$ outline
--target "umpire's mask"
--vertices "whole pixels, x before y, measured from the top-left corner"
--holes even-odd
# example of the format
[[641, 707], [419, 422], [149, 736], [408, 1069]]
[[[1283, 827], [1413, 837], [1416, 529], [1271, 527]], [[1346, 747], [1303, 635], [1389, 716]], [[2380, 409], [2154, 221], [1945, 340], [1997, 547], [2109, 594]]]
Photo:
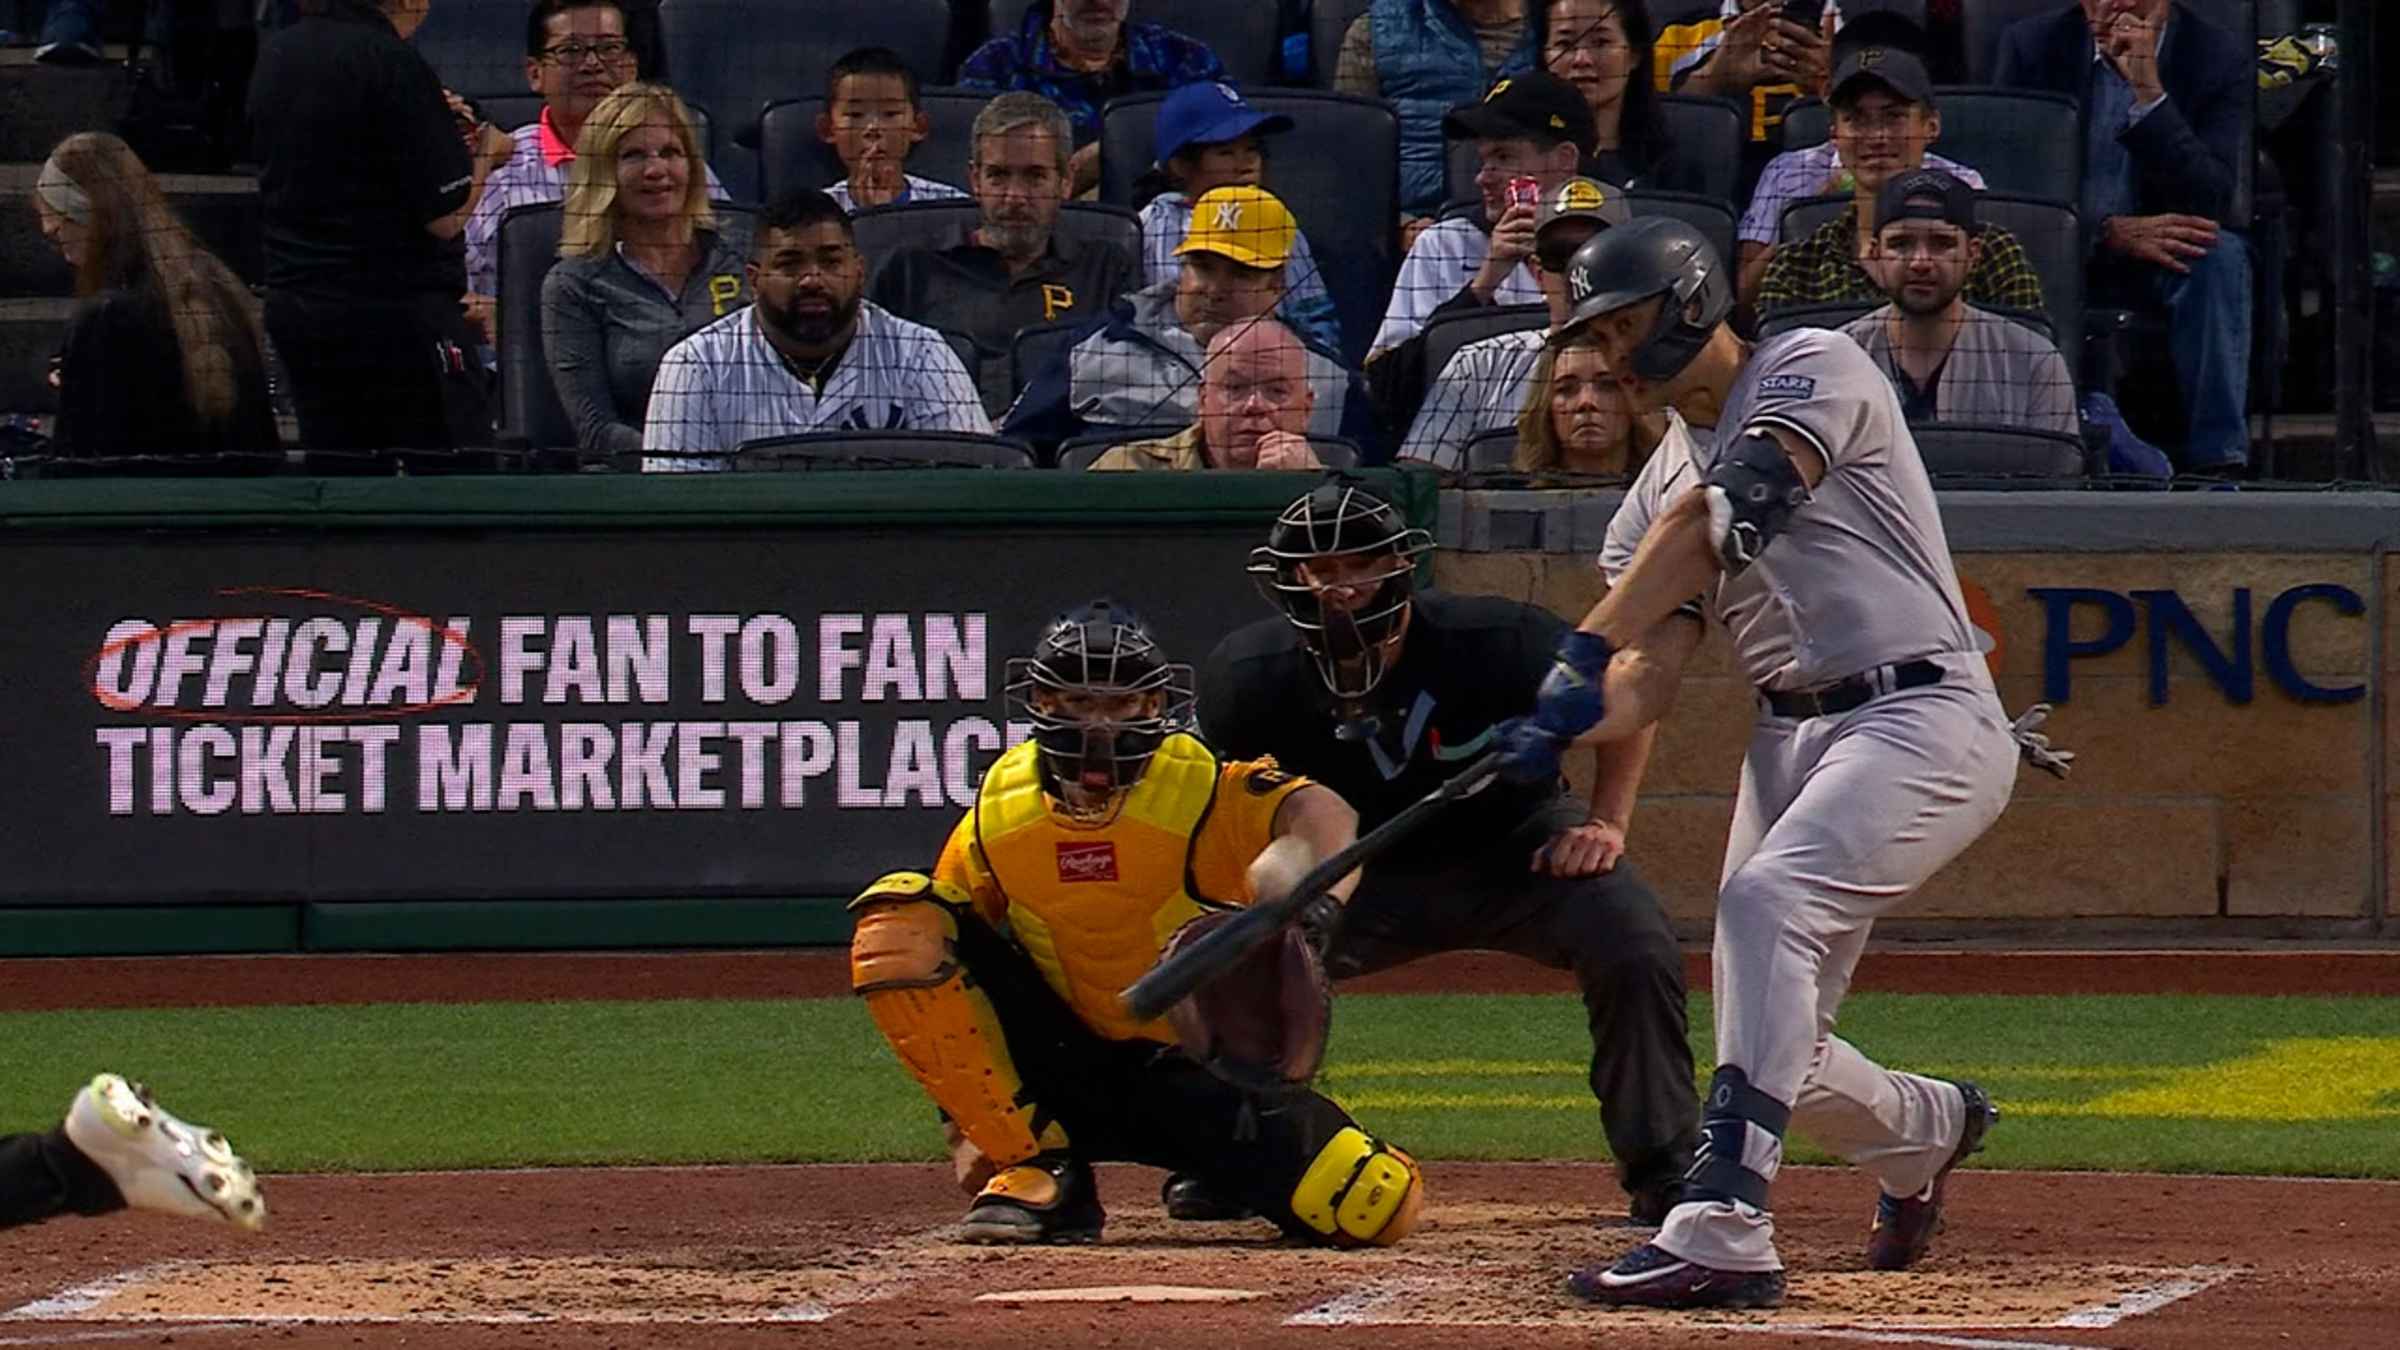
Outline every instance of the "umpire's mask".
[[1416, 560], [1434, 546], [1427, 531], [1409, 527], [1394, 506], [1351, 482], [1337, 477], [1291, 503], [1277, 519], [1266, 545], [1253, 551], [1247, 571], [1298, 632], [1327, 688], [1340, 700], [1360, 700], [1377, 688], [1396, 656], [1410, 609]]

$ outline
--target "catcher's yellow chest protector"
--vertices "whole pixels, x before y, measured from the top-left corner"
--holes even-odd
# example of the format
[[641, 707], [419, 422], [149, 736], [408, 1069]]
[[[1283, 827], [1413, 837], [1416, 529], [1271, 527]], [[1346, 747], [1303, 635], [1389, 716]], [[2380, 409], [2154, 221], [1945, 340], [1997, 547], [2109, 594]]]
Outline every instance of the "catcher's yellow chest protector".
[[1119, 1003], [1119, 993], [1153, 965], [1171, 934], [1205, 909], [1188, 891], [1189, 861], [1196, 834], [1208, 815], [1220, 775], [1216, 756], [1189, 735], [1168, 736], [1108, 826], [1076, 828], [1058, 818], [1042, 790], [1032, 742], [1005, 754], [984, 777], [975, 810], [979, 850], [1005, 896], [1011, 933], [1052, 987], [1096, 1032], [1113, 1039], [1144, 1038], [1172, 1044], [1177, 1036], [1162, 1018], [1144, 1024], [1127, 1017]]

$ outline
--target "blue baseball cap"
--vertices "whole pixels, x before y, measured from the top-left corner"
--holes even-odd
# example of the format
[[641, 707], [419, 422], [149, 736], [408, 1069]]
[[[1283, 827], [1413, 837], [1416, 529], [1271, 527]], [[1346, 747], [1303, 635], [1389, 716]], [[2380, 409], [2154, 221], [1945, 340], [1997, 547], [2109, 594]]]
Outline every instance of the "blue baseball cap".
[[1254, 133], [1272, 134], [1291, 130], [1294, 124], [1289, 116], [1263, 114], [1247, 103], [1232, 85], [1220, 82], [1202, 82], [1177, 87], [1160, 104], [1154, 137], [1156, 161], [1163, 164], [1190, 147], [1233, 141]]

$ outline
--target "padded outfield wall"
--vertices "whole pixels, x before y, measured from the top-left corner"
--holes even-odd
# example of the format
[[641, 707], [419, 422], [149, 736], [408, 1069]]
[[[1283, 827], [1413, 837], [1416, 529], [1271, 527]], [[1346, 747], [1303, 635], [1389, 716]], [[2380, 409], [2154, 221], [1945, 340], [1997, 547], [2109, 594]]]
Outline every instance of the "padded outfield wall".
[[[928, 863], [984, 764], [1015, 737], [1002, 702], [1006, 659], [1047, 612], [1103, 592], [1143, 609], [1192, 660], [1228, 627], [1268, 613], [1241, 568], [1269, 518], [1306, 480], [1270, 474], [1190, 477], [868, 473], [679, 478], [180, 481], [11, 484], [0, 498], [0, 551], [7, 569], [0, 670], [13, 715], [0, 737], [0, 951], [21, 953], [771, 944], [839, 940], [842, 896], [885, 868]], [[2389, 496], [2121, 495], [1958, 494], [1944, 500], [1953, 542], [2011, 706], [2050, 697], [2059, 739], [2082, 754], [2070, 783], [2027, 774], [2002, 825], [1923, 896], [1894, 931], [2242, 937], [2375, 934], [2390, 910], [2386, 716], [2388, 567], [2400, 502]], [[1703, 929], [1751, 703], [1712, 639], [1651, 771], [1633, 846], [1689, 931]], [[1430, 478], [1377, 476], [1444, 539], [1437, 582], [1580, 610], [1596, 592], [1590, 557], [1614, 494], [1437, 494]]]

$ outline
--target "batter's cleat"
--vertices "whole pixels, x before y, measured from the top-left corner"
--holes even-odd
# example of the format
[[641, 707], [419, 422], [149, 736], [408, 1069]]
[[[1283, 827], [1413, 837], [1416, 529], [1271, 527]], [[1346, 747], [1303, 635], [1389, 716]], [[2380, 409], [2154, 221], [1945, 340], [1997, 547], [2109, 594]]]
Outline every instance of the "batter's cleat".
[[1568, 1290], [1580, 1298], [1604, 1305], [1669, 1309], [1769, 1309], [1782, 1305], [1787, 1280], [1782, 1269], [1760, 1272], [1725, 1271], [1699, 1265], [1646, 1242], [1610, 1266], [1591, 1266], [1569, 1276]]
[[1901, 1198], [1881, 1194], [1866, 1246], [1866, 1260], [1871, 1269], [1887, 1271], [1906, 1270], [1925, 1254], [1943, 1223], [1942, 1206], [1947, 1177], [1965, 1158], [1981, 1149], [1986, 1134], [2000, 1113], [1983, 1090], [1973, 1082], [1955, 1082], [1964, 1097], [1965, 1117], [1960, 1144], [1932, 1181], [1917, 1195]]
[[1238, 1201], [1219, 1193], [1200, 1177], [1184, 1173], [1170, 1174], [1162, 1186], [1161, 1201], [1166, 1213], [1172, 1219], [1188, 1222], [1222, 1222], [1248, 1219], [1256, 1216], [1256, 1212]]
[[962, 1241], [979, 1245], [1054, 1245], [1098, 1242], [1106, 1219], [1089, 1165], [1062, 1154], [1044, 1154], [998, 1171], [982, 1190], [962, 1222]]
[[264, 1226], [268, 1209], [251, 1168], [217, 1131], [185, 1122], [159, 1107], [144, 1088], [117, 1075], [102, 1073], [78, 1093], [66, 1116], [63, 1130], [73, 1146], [110, 1177], [129, 1206], [183, 1216], [220, 1220], [254, 1232]]

